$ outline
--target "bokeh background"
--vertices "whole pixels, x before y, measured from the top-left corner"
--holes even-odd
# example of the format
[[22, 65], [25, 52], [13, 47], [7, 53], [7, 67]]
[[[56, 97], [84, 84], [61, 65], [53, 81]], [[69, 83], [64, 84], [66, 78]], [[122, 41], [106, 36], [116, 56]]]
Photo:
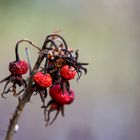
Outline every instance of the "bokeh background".
[[[136, 0], [75, 0], [26, 0], [22, 1], [16, 0], [0, 0], [0, 75], [1, 79], [8, 75], [8, 63], [14, 60], [14, 48], [16, 41], [26, 38], [31, 40], [41, 47], [47, 34], [49, 34], [59, 29], [63, 32], [59, 33], [65, 38], [69, 46], [75, 49], [79, 47], [80, 57], [81, 61], [89, 62], [88, 70], [88, 74], [82, 77], [78, 84], [74, 81], [71, 82], [72, 86], [75, 91], [76, 97], [75, 102], [69, 106], [67, 106], [65, 111], [66, 117], [62, 118], [60, 115], [52, 126], [45, 128], [45, 124], [43, 118], [43, 112], [40, 108], [41, 104], [39, 96], [34, 97], [32, 100], [26, 107], [19, 122], [19, 131], [15, 134], [14, 140], [140, 140], [140, 90], [139, 86], [140, 80], [140, 65], [139, 61], [140, 57], [139, 53], [140, 49], [139, 45], [140, 27], [139, 29], [140, 21], [140, 2]], [[17, 104], [17, 100], [9, 95], [6, 100], [0, 98], [0, 140], [4, 139], [5, 132], [8, 126], [9, 120]], [[36, 50], [30, 50], [33, 63], [37, 55]], [[26, 58], [24, 48], [29, 46], [24, 44], [20, 52], [21, 56]], [[2, 93], [3, 84], [0, 87]]]

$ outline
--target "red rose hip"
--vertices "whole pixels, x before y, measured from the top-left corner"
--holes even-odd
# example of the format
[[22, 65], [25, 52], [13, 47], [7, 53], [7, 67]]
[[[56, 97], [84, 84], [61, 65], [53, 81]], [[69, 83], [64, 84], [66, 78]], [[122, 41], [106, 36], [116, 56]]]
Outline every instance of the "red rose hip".
[[40, 86], [44, 88], [46, 88], [52, 85], [52, 79], [51, 75], [47, 73], [45, 74], [41, 72], [37, 72], [34, 76], [34, 82]]
[[57, 102], [60, 104], [64, 105], [65, 104], [69, 104], [73, 102], [74, 98], [74, 91], [72, 90], [70, 90], [70, 94], [66, 89], [64, 89], [64, 93], [63, 94], [62, 89], [60, 85], [58, 84], [55, 85], [50, 88], [50, 89], [49, 93], [52, 98]]
[[64, 65], [61, 69], [60, 72], [61, 76], [67, 80], [69, 80], [74, 79], [74, 78], [76, 75], [76, 71], [74, 67], [68, 65]]
[[11, 62], [9, 64], [9, 71], [13, 74], [20, 74], [18, 75], [26, 74], [28, 70], [28, 63], [23, 60], [19, 61], [17, 61]]

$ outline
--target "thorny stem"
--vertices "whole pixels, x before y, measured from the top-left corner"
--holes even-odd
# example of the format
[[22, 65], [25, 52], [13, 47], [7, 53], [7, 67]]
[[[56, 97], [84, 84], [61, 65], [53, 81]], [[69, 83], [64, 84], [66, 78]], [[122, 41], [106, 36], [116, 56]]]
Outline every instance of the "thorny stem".
[[[10, 120], [8, 130], [6, 135], [5, 140], [12, 140], [14, 133], [16, 123], [17, 124], [20, 117], [22, 113], [25, 106], [29, 99], [32, 94], [31, 90], [33, 82], [33, 77], [34, 73], [36, 73], [39, 68], [41, 63], [44, 58], [44, 55], [41, 53], [40, 53], [38, 58], [32, 71], [30, 67], [31, 72], [30, 70], [30, 76], [28, 80], [28, 84], [26, 89], [21, 99], [19, 97], [19, 102], [11, 119]], [[16, 58], [17, 62], [19, 60], [18, 49], [18, 45], [22, 42], [27, 42], [40, 51], [41, 51], [43, 50], [39, 48], [30, 41], [28, 40], [21, 40], [17, 42], [15, 50], [16, 52]], [[27, 54], [27, 50], [26, 48], [26, 52]], [[52, 41], [51, 43], [53, 43]]]
[[10, 120], [8, 130], [6, 135], [5, 140], [12, 140], [14, 133], [15, 125], [17, 124], [20, 117], [27, 102], [28, 102], [30, 95], [31, 97], [32, 92], [31, 91], [30, 93], [33, 82], [33, 75], [38, 69], [42, 61], [44, 56], [41, 54], [40, 54], [32, 71], [31, 72], [31, 76], [30, 76], [28, 81], [28, 85], [21, 99], [19, 99], [19, 102], [11, 119]]

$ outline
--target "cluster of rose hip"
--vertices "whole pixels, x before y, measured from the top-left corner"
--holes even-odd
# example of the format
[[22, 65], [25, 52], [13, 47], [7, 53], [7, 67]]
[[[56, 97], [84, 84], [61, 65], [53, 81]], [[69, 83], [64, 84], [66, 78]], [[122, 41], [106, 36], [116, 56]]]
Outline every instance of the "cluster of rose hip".
[[[29, 91], [30, 97], [29, 95], [28, 101], [30, 101], [31, 96], [34, 95], [40, 95], [42, 103], [43, 103], [42, 107], [44, 110], [44, 114], [45, 120], [47, 124], [52, 124], [57, 117], [60, 111], [64, 117], [64, 106], [73, 102], [74, 98], [74, 92], [70, 87], [70, 80], [74, 79], [77, 73], [77, 80], [79, 80], [82, 74], [82, 71], [87, 72], [86, 68], [84, 68], [84, 65], [88, 65], [88, 63], [82, 63], [78, 62], [78, 50], [75, 51], [71, 49], [69, 49], [65, 41], [60, 35], [56, 34], [52, 34], [47, 36], [44, 43], [42, 48], [41, 49], [39, 48], [29, 40], [22, 40], [17, 42], [15, 49], [16, 59], [14, 62], [10, 62], [9, 65], [9, 70], [11, 74], [7, 77], [0, 81], [0, 83], [5, 82], [6, 82], [4, 89], [1, 95], [1, 96], [5, 98], [5, 94], [12, 92], [14, 96], [18, 96], [19, 98], [24, 95], [25, 91], [28, 86], [28, 82], [30, 77], [26, 79], [22, 76], [28, 72], [28, 69], [30, 69], [30, 76], [32, 76], [33, 81], [31, 87]], [[39, 57], [35, 65], [33, 71], [32, 69], [29, 62], [23, 61], [25, 60], [20, 60], [18, 52], [18, 48], [20, 43], [22, 43], [23, 42], [27, 42], [32, 46], [39, 50]], [[50, 114], [52, 111], [56, 111], [56, 113], [54, 117], [50, 123]], [[48, 101], [47, 105], [45, 102], [48, 92], [49, 92], [50, 97], [50, 101]], [[21, 88], [17, 93], [17, 86]], [[9, 84], [10, 82], [11, 86], [9, 88]]]

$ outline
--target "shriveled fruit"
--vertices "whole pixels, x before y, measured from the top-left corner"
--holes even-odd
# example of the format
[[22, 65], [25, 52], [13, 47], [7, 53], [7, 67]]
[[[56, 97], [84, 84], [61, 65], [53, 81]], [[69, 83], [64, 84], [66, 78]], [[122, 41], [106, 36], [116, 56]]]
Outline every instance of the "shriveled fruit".
[[9, 71], [13, 74], [20, 74], [18, 75], [26, 74], [28, 70], [28, 63], [26, 61], [22, 60], [21, 61], [17, 61], [11, 62], [9, 64]]
[[51, 97], [60, 104], [64, 105], [65, 104], [69, 104], [73, 102], [74, 98], [74, 91], [73, 90], [67, 91], [65, 88], [63, 93], [61, 86], [58, 84], [57, 84], [51, 87], [49, 92]]
[[51, 75], [47, 73], [45, 74], [41, 72], [37, 72], [34, 76], [34, 82], [40, 86], [46, 88], [52, 85], [52, 79]]
[[69, 80], [74, 79], [74, 78], [76, 75], [76, 71], [74, 67], [68, 65], [64, 65], [61, 69], [60, 72], [61, 76], [67, 80]]

